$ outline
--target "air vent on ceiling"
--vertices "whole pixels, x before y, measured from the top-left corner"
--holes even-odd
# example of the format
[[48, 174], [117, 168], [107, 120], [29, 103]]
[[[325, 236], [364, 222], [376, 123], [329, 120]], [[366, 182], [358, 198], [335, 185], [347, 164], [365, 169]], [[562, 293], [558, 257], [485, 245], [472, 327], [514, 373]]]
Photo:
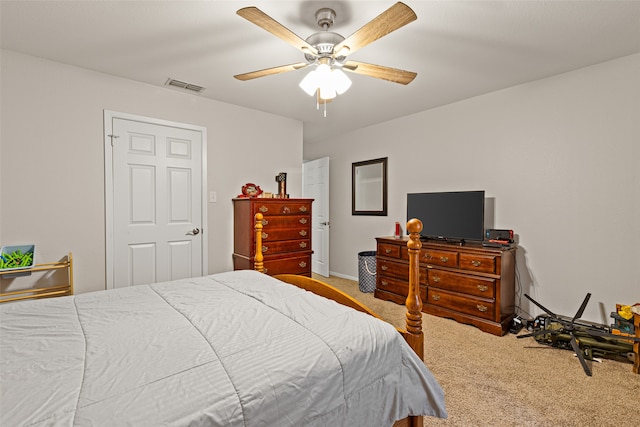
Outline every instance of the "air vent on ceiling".
[[170, 78], [165, 82], [166, 87], [167, 86], [175, 87], [194, 92], [199, 93], [203, 92], [205, 89], [204, 87], [194, 84], [188, 83], [174, 79]]

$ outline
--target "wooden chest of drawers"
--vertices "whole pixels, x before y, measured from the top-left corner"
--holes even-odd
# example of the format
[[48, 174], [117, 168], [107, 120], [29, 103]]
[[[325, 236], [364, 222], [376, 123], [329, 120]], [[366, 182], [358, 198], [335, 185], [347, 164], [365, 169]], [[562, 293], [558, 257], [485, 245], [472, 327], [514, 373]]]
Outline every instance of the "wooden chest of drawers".
[[[478, 244], [466, 244], [462, 246], [443, 243], [423, 242], [420, 257], [420, 284], [424, 312], [438, 316], [451, 318], [463, 323], [474, 325], [484, 331], [497, 335], [503, 335], [508, 330], [515, 315], [515, 248], [503, 249], [485, 248]], [[392, 237], [378, 237], [377, 242], [377, 282], [375, 297], [403, 304], [408, 292], [408, 260], [407, 239], [396, 239]]]
[[265, 272], [270, 275], [285, 274], [295, 274], [311, 276], [311, 256], [312, 252], [311, 241], [311, 210], [313, 199], [272, 199], [248, 198], [246, 199], [233, 199], [234, 211], [234, 251], [233, 256], [234, 270], [253, 269], [255, 257], [255, 223], [254, 214], [260, 213], [264, 214], [262, 235], [264, 263]]

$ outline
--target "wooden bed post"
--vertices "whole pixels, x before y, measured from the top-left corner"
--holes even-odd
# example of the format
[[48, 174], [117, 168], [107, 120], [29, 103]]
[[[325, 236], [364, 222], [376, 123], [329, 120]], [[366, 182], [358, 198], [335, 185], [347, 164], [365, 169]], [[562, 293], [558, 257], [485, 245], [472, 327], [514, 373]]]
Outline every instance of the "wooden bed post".
[[420, 240], [420, 233], [423, 227], [422, 222], [417, 219], [412, 219], [407, 222], [407, 230], [410, 234], [407, 244], [409, 257], [409, 292], [405, 304], [407, 308], [406, 321], [406, 340], [422, 360], [424, 360], [424, 337], [422, 329], [422, 308], [423, 306], [420, 295], [419, 278], [419, 257], [422, 244]]
[[264, 272], [264, 266], [263, 261], [264, 259], [262, 251], [262, 245], [263, 213], [255, 213], [255, 228], [256, 252], [255, 254], [254, 269], [259, 272]]

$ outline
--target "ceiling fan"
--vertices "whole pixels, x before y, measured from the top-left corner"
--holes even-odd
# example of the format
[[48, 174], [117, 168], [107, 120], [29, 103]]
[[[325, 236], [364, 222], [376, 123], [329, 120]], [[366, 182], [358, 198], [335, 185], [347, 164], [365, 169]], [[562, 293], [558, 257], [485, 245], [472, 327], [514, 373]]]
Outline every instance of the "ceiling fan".
[[[368, 76], [406, 85], [416, 77], [416, 73], [384, 66], [348, 60], [349, 55], [418, 18], [412, 9], [402, 2], [398, 2], [346, 38], [336, 33], [328, 31], [332, 26], [336, 15], [334, 9], [322, 8], [316, 12], [316, 21], [321, 30], [313, 34], [304, 40], [266, 14], [256, 7], [248, 7], [238, 10], [237, 14], [286, 42], [303, 53], [306, 61], [235, 75], [234, 78], [244, 81], [304, 68], [317, 65], [317, 69], [308, 74], [299, 85], [310, 95], [316, 95], [319, 103], [325, 103], [348, 89], [351, 83], [341, 70]], [[335, 79], [328, 87], [319, 80], [321, 74], [329, 77], [329, 72]]]

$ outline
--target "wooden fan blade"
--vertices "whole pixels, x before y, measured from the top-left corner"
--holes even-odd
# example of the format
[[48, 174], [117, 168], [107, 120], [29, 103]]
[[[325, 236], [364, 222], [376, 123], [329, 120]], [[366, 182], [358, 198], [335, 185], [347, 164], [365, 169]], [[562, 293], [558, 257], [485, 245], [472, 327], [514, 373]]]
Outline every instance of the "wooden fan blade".
[[316, 49], [294, 33], [256, 7], [248, 7], [237, 10], [237, 14], [286, 42], [304, 53], [309, 53], [317, 56], [318, 52]]
[[366, 24], [361, 28], [334, 47], [334, 52], [341, 56], [350, 54], [386, 35], [417, 19], [415, 12], [409, 7], [402, 2], [398, 2]]
[[307, 67], [310, 64], [302, 62], [304, 63], [298, 63], [280, 66], [261, 70], [235, 75], [234, 77], [239, 80], [245, 81], [261, 77], [277, 74], [290, 71], [293, 71]]
[[410, 83], [417, 75], [417, 73], [383, 66], [353, 61], [348, 61], [344, 64], [343, 69], [354, 73], [368, 76], [406, 85]]

